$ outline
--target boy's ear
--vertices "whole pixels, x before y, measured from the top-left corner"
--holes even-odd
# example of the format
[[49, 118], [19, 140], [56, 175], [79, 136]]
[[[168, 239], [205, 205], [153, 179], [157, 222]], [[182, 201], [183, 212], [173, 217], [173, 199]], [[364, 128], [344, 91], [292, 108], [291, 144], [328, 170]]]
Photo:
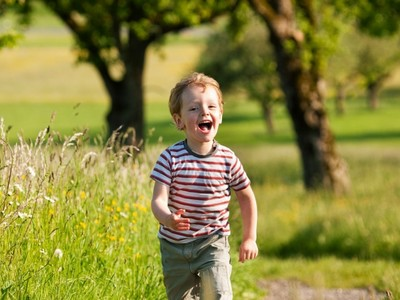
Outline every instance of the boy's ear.
[[175, 113], [174, 115], [173, 113], [173, 119], [178, 130], [182, 130], [184, 129], [184, 125], [180, 116], [180, 115]]

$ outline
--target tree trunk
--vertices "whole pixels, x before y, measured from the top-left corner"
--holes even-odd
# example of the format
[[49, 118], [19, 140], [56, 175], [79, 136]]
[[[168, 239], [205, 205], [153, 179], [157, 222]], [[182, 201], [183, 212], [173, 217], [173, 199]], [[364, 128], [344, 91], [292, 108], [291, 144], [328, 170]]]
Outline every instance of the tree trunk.
[[367, 85], [367, 95], [368, 107], [372, 110], [376, 110], [378, 107], [378, 102], [379, 102], [378, 97], [378, 93], [379, 93], [381, 84], [377, 81], [373, 82], [372, 82]]
[[120, 134], [120, 142], [125, 145], [133, 145], [142, 148], [145, 136], [144, 131], [144, 90], [143, 77], [145, 61], [145, 55], [148, 44], [148, 42], [131, 37], [131, 41], [127, 51], [134, 51], [135, 55], [128, 55], [129, 60], [125, 61], [125, 72], [123, 76], [120, 80], [116, 81], [111, 80], [109, 75], [105, 75], [101, 72], [103, 80], [111, 98], [111, 105], [107, 117], [109, 137], [117, 130]]
[[390, 74], [388, 73], [383, 73], [374, 80], [369, 81], [367, 85], [367, 95], [368, 107], [373, 110], [377, 109], [379, 104], [379, 93], [381, 90], [383, 86], [386, 79], [389, 78]]
[[[318, 60], [317, 54], [314, 49], [313, 65], [307, 68], [301, 59], [301, 54], [304, 34], [296, 30], [296, 23], [294, 11], [290, 0], [261, 1], [257, 0], [252, 0], [253, 5], [258, 13], [262, 16], [270, 31], [270, 41], [273, 46], [277, 61], [277, 68], [286, 100], [286, 106], [293, 124], [301, 157], [304, 184], [307, 190], [314, 190], [322, 188], [329, 189], [337, 193], [345, 193], [349, 187], [349, 179], [346, 165], [336, 152], [334, 138], [329, 126], [328, 120], [323, 101], [324, 91], [323, 81], [319, 74], [315, 65]], [[285, 47], [289, 43], [295, 44], [296, 49]]]
[[321, 188], [327, 188], [332, 190], [336, 193], [343, 193], [349, 188], [349, 181], [346, 166], [335, 150], [335, 141], [329, 125], [326, 111], [324, 107], [323, 98], [320, 88], [321, 79], [310, 72], [303, 69], [298, 58], [288, 56], [281, 44], [274, 40], [274, 46], [277, 56], [280, 57], [278, 64], [278, 69], [286, 98], [286, 104], [296, 134], [297, 142], [300, 151], [303, 170], [303, 179], [306, 188], [311, 190]]
[[269, 102], [267, 101], [262, 101], [261, 103], [264, 121], [265, 121], [266, 127], [269, 134], [274, 134], [275, 132], [275, 128], [273, 118], [273, 109], [272, 105], [266, 104]]
[[344, 84], [342, 83], [338, 83], [336, 86], [336, 95], [335, 104], [336, 112], [338, 115], [342, 115], [345, 113], [345, 109], [344, 104], [346, 96], [346, 89]]

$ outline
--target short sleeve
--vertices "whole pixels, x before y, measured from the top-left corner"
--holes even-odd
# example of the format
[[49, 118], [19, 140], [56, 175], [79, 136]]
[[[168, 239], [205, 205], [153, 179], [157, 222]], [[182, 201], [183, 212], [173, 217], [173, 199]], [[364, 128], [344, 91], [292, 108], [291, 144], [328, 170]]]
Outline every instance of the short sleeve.
[[160, 182], [166, 185], [170, 186], [171, 184], [171, 156], [168, 150], [164, 150], [159, 157], [151, 173], [150, 178], [158, 182]]

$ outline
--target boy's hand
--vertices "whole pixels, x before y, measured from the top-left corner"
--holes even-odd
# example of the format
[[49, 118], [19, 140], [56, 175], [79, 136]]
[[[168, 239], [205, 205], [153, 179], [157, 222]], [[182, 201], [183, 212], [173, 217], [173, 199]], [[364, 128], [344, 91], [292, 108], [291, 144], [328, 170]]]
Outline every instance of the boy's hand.
[[176, 230], [182, 231], [189, 230], [190, 228], [190, 222], [188, 218], [182, 218], [181, 216], [185, 211], [184, 209], [180, 209], [175, 212], [176, 213], [171, 213], [168, 217], [167, 221], [165, 225], [170, 228]]
[[248, 239], [249, 240], [245, 240], [241, 243], [239, 251], [239, 261], [243, 263], [244, 262], [247, 260], [251, 260], [256, 258], [258, 254], [258, 248], [256, 243], [254, 240]]

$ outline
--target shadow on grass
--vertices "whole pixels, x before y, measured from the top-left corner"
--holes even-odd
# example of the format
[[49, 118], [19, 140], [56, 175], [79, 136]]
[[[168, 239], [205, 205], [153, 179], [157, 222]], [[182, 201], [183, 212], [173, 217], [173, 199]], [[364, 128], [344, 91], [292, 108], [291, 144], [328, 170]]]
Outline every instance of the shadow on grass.
[[392, 130], [394, 131], [380, 132], [367, 132], [356, 134], [337, 135], [336, 140], [340, 142], [358, 142], [386, 140], [396, 139], [400, 139], [400, 131], [398, 130]]
[[322, 219], [317, 221], [311, 222], [296, 232], [291, 239], [284, 244], [278, 247], [273, 251], [276, 256], [285, 258], [290, 257], [304, 257], [315, 258], [323, 256], [333, 256], [354, 259], [389, 259], [400, 260], [400, 248], [398, 245], [389, 247], [385, 241], [385, 233], [381, 232], [375, 232], [375, 234], [368, 238], [361, 231], [346, 224], [345, 220], [340, 217]]

